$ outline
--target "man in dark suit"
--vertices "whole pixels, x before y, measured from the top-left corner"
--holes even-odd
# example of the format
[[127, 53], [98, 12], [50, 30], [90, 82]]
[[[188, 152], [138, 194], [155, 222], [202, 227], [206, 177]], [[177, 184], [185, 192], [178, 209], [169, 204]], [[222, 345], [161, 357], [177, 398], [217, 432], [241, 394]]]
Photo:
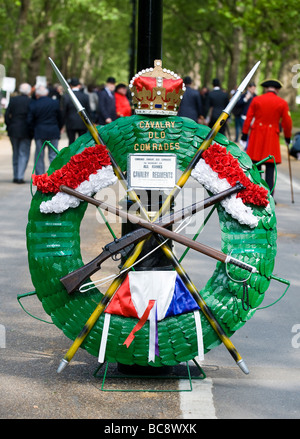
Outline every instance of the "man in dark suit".
[[[208, 125], [212, 128], [215, 123], [222, 112], [229, 102], [229, 98], [228, 94], [221, 89], [221, 85], [219, 79], [215, 78], [213, 81], [213, 89], [209, 92], [207, 100], [207, 106], [208, 114], [207, 119]], [[218, 131], [223, 134], [225, 133], [225, 125]]]
[[115, 99], [114, 94], [116, 81], [114, 77], [109, 77], [106, 82], [106, 86], [99, 92], [98, 115], [98, 122], [101, 126], [109, 123], [117, 119]]
[[[76, 135], [80, 136], [86, 133], [87, 129], [84, 123], [78, 113], [69, 95], [65, 94], [62, 101], [62, 106], [63, 122], [65, 126], [70, 146], [76, 139]], [[89, 103], [89, 99], [88, 95], [81, 90], [81, 84], [77, 78], [72, 78], [70, 82], [70, 86], [75, 95], [81, 104], [86, 110], [87, 114], [91, 116], [91, 112]]]
[[27, 115], [30, 102], [31, 86], [26, 83], [22, 83], [19, 88], [20, 95], [11, 98], [5, 113], [5, 123], [7, 128], [7, 132], [12, 145], [13, 155], [13, 183], [24, 183], [24, 176], [27, 166], [30, 154], [30, 151], [32, 135], [27, 124]]
[[[49, 141], [57, 150], [60, 136], [60, 131], [63, 125], [62, 122], [62, 118], [58, 100], [53, 100], [48, 96], [49, 90], [45, 87], [39, 84], [36, 88], [35, 93], [36, 99], [31, 101], [29, 108], [27, 120], [30, 128], [33, 132], [36, 145], [35, 156], [35, 161], [36, 165], [35, 170], [36, 176], [45, 173], [44, 154], [44, 150], [43, 146], [45, 141]], [[55, 150], [48, 146], [48, 155], [50, 163], [56, 156]], [[37, 162], [38, 155], [39, 157]]]
[[179, 116], [187, 117], [193, 120], [198, 123], [201, 123], [203, 120], [203, 111], [200, 93], [196, 90], [191, 87], [192, 83], [192, 79], [188, 76], [183, 80], [186, 87], [186, 91], [185, 91], [179, 108], [178, 115]]

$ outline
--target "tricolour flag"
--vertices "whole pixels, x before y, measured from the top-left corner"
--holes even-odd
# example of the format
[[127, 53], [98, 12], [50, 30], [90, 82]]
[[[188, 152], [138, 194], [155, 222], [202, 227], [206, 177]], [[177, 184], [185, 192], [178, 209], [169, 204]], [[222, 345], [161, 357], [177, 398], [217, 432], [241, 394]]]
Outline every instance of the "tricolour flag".
[[133, 340], [137, 331], [149, 320], [149, 348], [148, 361], [155, 362], [155, 355], [159, 355], [159, 349], [157, 327], [157, 322], [165, 318], [190, 312], [194, 312], [196, 327], [198, 346], [198, 356], [200, 361], [204, 357], [201, 322], [199, 311], [199, 307], [195, 300], [182, 281], [178, 274], [174, 271], [135, 271], [128, 274], [124, 281], [115, 294], [105, 311], [105, 318], [99, 352], [98, 362], [103, 363], [104, 361], [111, 315], [118, 315], [126, 317], [131, 317], [139, 319], [139, 321], [124, 341], [124, 343], [128, 348]]

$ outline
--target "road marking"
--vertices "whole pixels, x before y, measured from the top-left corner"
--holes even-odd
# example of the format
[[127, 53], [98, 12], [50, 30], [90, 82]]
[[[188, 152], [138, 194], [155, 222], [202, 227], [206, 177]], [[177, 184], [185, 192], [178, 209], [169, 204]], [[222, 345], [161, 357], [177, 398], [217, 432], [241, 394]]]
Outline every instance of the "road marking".
[[[184, 419], [217, 419], [214, 406], [212, 389], [213, 383], [212, 379], [208, 378], [203, 379], [205, 380], [192, 380], [192, 392], [180, 392], [180, 406], [182, 415], [180, 416]], [[187, 384], [186, 380], [179, 380], [179, 389], [183, 390], [187, 388]]]
[[[289, 185], [290, 185], [290, 178], [281, 173], [278, 172], [277, 175], [277, 180], [280, 180]], [[299, 190], [300, 190], [300, 184], [293, 178], [292, 179], [293, 188]]]

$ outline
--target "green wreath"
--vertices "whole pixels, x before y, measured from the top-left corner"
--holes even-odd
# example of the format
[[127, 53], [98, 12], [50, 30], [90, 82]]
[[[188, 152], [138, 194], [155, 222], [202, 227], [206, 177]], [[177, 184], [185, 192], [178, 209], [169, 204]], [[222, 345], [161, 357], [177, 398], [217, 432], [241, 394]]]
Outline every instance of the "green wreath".
[[[60, 214], [51, 213], [45, 214], [40, 212], [40, 202], [49, 200], [52, 196], [38, 191], [33, 196], [30, 208], [27, 229], [27, 242], [29, 265], [33, 285], [46, 313], [50, 315], [53, 322], [71, 340], [75, 339], [94, 310], [103, 295], [97, 289], [84, 293], [77, 292], [69, 296], [59, 279], [83, 265], [80, 249], [80, 227], [87, 205], [83, 203]], [[217, 207], [222, 241], [222, 251], [256, 267], [257, 273], [251, 275], [248, 281], [248, 299], [245, 307], [245, 291], [241, 280], [246, 276], [239, 267], [227, 268], [225, 264], [218, 262], [212, 276], [200, 293], [229, 338], [249, 320], [263, 300], [270, 283], [275, 261], [277, 236], [274, 200], [269, 196], [268, 208], [252, 206], [253, 213], [258, 219], [258, 224], [255, 228], [241, 224], [223, 209], [220, 203]], [[138, 115], [127, 118], [121, 118], [106, 126], [98, 127], [101, 136], [122, 170], [126, 171], [128, 153], [135, 153], [135, 145], [149, 144], [149, 129], [159, 134], [163, 130], [170, 145], [174, 145], [173, 149], [168, 151], [176, 154], [178, 168], [183, 171], [187, 166], [207, 134], [209, 128], [197, 124], [189, 119], [175, 116], [166, 118], [146, 118]], [[195, 324], [193, 313], [187, 313], [179, 316], [166, 318], [158, 323], [159, 355], [152, 366], [174, 365], [195, 358], [198, 354]], [[147, 324], [138, 332], [129, 348], [123, 345], [124, 341], [137, 322], [135, 318], [128, 318], [112, 315], [105, 357], [106, 361], [127, 364], [148, 365], [148, 350], [149, 328]], [[248, 178], [259, 186], [267, 187], [249, 157], [223, 135], [218, 134], [215, 140], [236, 158]], [[62, 149], [50, 166], [48, 171], [49, 175], [70, 161], [70, 158], [96, 143], [87, 133], [77, 139], [70, 147]], [[102, 314], [81, 346], [93, 356], [98, 356], [104, 318]], [[201, 319], [204, 349], [205, 353], [219, 345], [221, 341], [201, 312]], [[154, 151], [158, 153], [167, 152], [163, 149]], [[175, 122], [161, 125], [158, 122]], [[145, 120], [153, 124], [140, 123]], [[151, 148], [155, 140], [151, 139]]]

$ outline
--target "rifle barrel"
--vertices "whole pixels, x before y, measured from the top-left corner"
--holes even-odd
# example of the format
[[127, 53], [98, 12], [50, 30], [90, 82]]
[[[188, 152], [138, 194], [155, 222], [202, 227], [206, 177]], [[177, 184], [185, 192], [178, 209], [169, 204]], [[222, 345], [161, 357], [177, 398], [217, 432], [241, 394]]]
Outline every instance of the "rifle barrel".
[[90, 197], [79, 192], [64, 185], [60, 185], [60, 190], [66, 193], [103, 209], [106, 209], [110, 212], [130, 221], [131, 223], [139, 225], [149, 230], [153, 233], [164, 236], [164, 237], [175, 241], [224, 263], [230, 263], [238, 266], [252, 272], [256, 271], [255, 267], [252, 266], [229, 256], [222, 252], [206, 245], [196, 242], [189, 238], [167, 229], [156, 223], [152, 223], [136, 216], [123, 211], [116, 207]]

